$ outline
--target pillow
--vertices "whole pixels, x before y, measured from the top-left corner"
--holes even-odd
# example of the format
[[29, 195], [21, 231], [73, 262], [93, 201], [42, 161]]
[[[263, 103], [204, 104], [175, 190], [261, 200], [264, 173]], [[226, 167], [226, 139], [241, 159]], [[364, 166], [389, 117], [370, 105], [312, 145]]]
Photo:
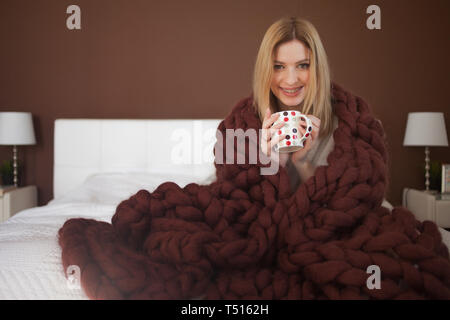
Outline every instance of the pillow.
[[190, 183], [197, 183], [202, 185], [206, 185], [212, 183], [216, 179], [215, 172], [208, 175], [195, 173], [179, 173], [173, 174], [157, 172], [112, 172], [108, 173], [99, 173], [89, 176], [81, 185], [65, 195], [52, 200], [47, 204], [51, 205], [69, 203], [91, 203], [116, 206], [122, 201], [127, 199], [141, 189], [145, 189], [152, 193], [160, 184], [169, 181], [176, 183], [182, 188]]

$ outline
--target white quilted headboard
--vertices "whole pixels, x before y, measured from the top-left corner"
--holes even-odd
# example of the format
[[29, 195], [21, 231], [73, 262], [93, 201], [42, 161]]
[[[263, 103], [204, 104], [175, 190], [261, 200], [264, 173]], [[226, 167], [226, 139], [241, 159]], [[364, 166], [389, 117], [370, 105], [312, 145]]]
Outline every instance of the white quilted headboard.
[[195, 120], [127, 120], [97, 119], [59, 119], [55, 121], [54, 138], [54, 174], [53, 181], [54, 199], [79, 186], [91, 174], [102, 172], [159, 172], [182, 173], [188, 171], [206, 178], [215, 172], [213, 151], [216, 138], [216, 130], [221, 120], [217, 119]]

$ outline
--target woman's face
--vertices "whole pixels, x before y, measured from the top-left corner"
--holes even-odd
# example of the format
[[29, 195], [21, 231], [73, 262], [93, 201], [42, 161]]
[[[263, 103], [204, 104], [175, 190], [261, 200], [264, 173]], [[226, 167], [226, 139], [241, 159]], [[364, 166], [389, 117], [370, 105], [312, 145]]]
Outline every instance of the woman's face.
[[283, 106], [292, 107], [297, 106], [303, 101], [308, 83], [310, 74], [309, 67], [310, 63], [309, 58], [309, 50], [303, 43], [298, 40], [293, 40], [279, 45], [275, 53], [275, 58], [273, 62], [273, 72], [271, 84], [271, 91], [276, 96], [281, 107]]

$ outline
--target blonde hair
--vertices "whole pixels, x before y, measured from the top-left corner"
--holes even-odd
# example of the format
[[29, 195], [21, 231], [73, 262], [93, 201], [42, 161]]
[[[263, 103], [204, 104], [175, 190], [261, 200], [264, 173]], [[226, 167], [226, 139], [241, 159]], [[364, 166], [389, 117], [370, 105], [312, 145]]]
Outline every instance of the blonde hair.
[[327, 135], [331, 133], [333, 129], [333, 118], [331, 100], [331, 84], [329, 67], [326, 53], [318, 33], [314, 26], [307, 20], [292, 17], [290, 18], [282, 18], [271, 25], [266, 32], [263, 39], [258, 52], [255, 65], [253, 79], [253, 93], [254, 105], [262, 122], [267, 108], [270, 108], [272, 113], [280, 111], [275, 97], [271, 91], [271, 81], [273, 73], [273, 61], [276, 50], [279, 45], [293, 40], [299, 40], [310, 50], [310, 73], [308, 86], [306, 88], [305, 97], [300, 107], [303, 114], [311, 114], [317, 117], [321, 120], [321, 125], [319, 136]]

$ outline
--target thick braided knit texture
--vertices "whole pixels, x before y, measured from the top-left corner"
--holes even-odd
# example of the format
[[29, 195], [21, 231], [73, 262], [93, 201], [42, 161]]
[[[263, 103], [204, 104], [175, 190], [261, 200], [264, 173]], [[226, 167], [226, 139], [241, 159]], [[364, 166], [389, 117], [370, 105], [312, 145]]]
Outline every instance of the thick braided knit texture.
[[[70, 219], [59, 230], [59, 242], [62, 249], [62, 262], [65, 271], [71, 264], [81, 268], [81, 285], [90, 299], [407, 299], [450, 299], [450, 266], [448, 249], [443, 243], [437, 226], [431, 221], [419, 222], [407, 208], [395, 207], [392, 212], [381, 206], [387, 183], [387, 155], [383, 129], [362, 99], [332, 84], [333, 109], [340, 122], [334, 133], [335, 147], [327, 159], [329, 165], [317, 167], [314, 175], [294, 190], [289, 190], [289, 181], [285, 167], [272, 175], [262, 175], [260, 169], [265, 166], [260, 160], [255, 164], [216, 164], [216, 181], [209, 185], [189, 184], [183, 188], [172, 182], [163, 183], [152, 192], [141, 190], [118, 205], [111, 224], [88, 219]], [[261, 124], [250, 97], [240, 101], [220, 124], [218, 130], [225, 136], [225, 129], [261, 129]], [[377, 265], [381, 273], [381, 289], [369, 288], [367, 267]], [[246, 144], [259, 143], [259, 136], [256, 141], [247, 138]], [[225, 151], [226, 145], [218, 140], [219, 147]]]

